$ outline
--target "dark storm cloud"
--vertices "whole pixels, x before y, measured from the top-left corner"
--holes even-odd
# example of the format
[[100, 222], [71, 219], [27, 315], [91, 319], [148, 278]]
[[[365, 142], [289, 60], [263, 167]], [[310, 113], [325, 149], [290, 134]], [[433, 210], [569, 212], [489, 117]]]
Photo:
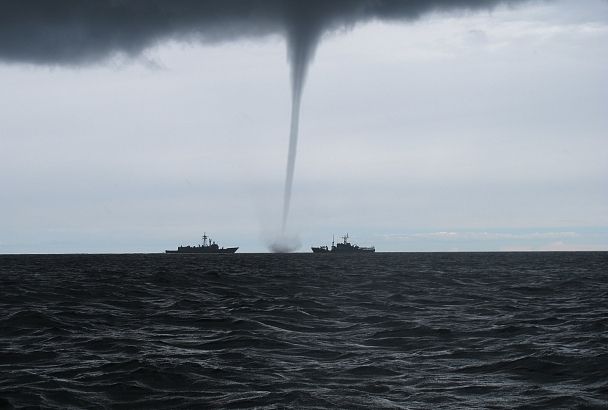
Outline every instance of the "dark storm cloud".
[[501, 1], [497, 0], [307, 0], [111, 0], [106, 1], [84, 0], [22, 0], [0, 2], [0, 59], [5, 61], [26, 62], [40, 64], [78, 64], [95, 62], [118, 53], [135, 56], [150, 46], [167, 39], [198, 40], [208, 42], [226, 41], [237, 38], [279, 34], [287, 36], [291, 61], [309, 60], [319, 37], [327, 30], [352, 26], [359, 22], [375, 19], [399, 20], [416, 18], [429, 11], [491, 8], [498, 3], [505, 2], [514, 3], [522, 0]]

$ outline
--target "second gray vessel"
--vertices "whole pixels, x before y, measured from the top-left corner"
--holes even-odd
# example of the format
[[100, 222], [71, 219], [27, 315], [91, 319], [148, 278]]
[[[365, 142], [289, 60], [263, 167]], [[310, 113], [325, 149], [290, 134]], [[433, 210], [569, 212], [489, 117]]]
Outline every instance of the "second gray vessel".
[[313, 253], [370, 253], [375, 252], [375, 247], [361, 247], [357, 245], [353, 245], [348, 242], [349, 237], [347, 233], [346, 235], [342, 237], [343, 241], [342, 243], [335, 244], [333, 238], [331, 248], [328, 248], [328, 246], [311, 247]]

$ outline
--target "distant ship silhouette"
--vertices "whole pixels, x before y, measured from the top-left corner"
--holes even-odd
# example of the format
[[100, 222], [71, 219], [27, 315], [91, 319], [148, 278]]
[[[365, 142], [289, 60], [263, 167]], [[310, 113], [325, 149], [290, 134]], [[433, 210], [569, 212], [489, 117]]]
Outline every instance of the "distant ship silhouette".
[[235, 253], [238, 249], [238, 247], [220, 248], [219, 245], [204, 233], [202, 237], [203, 243], [196, 246], [179, 246], [177, 250], [166, 250], [166, 253], [193, 253], [200, 254], [198, 253], [209, 254], [231, 254]]
[[327, 246], [311, 247], [313, 253], [370, 253], [375, 252], [375, 247], [360, 247], [357, 245], [353, 245], [348, 242], [349, 237], [347, 233], [346, 235], [342, 237], [343, 241], [342, 243], [335, 244], [333, 238], [331, 249]]

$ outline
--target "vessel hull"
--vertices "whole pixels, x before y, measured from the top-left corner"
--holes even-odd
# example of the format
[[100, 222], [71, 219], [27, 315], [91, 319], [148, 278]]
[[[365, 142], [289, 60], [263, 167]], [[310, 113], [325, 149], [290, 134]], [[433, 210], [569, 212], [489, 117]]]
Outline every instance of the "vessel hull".
[[325, 246], [319, 247], [311, 247], [312, 253], [338, 253], [342, 254], [365, 253], [375, 253], [375, 248], [371, 247], [372, 248], [366, 248], [354, 246], [347, 247], [341, 246], [334, 246], [330, 249]]
[[338, 253], [374, 253], [375, 251], [375, 249], [365, 249], [359, 248], [357, 249], [352, 249], [340, 250], [336, 249], [331, 252]]
[[181, 247], [176, 250], [166, 250], [165, 253], [177, 254], [175, 253], [184, 254], [234, 254], [238, 249], [238, 247], [229, 248], [211, 249], [207, 249], [207, 247]]

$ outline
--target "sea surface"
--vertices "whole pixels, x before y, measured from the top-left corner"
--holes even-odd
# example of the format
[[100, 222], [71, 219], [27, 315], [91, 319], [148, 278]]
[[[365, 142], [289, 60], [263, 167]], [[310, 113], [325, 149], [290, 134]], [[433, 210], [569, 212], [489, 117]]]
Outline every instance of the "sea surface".
[[423, 408], [608, 408], [608, 253], [380, 253], [369, 255], [269, 254], [203, 255], [48, 255], [0, 256], [0, 408], [210, 408]]

